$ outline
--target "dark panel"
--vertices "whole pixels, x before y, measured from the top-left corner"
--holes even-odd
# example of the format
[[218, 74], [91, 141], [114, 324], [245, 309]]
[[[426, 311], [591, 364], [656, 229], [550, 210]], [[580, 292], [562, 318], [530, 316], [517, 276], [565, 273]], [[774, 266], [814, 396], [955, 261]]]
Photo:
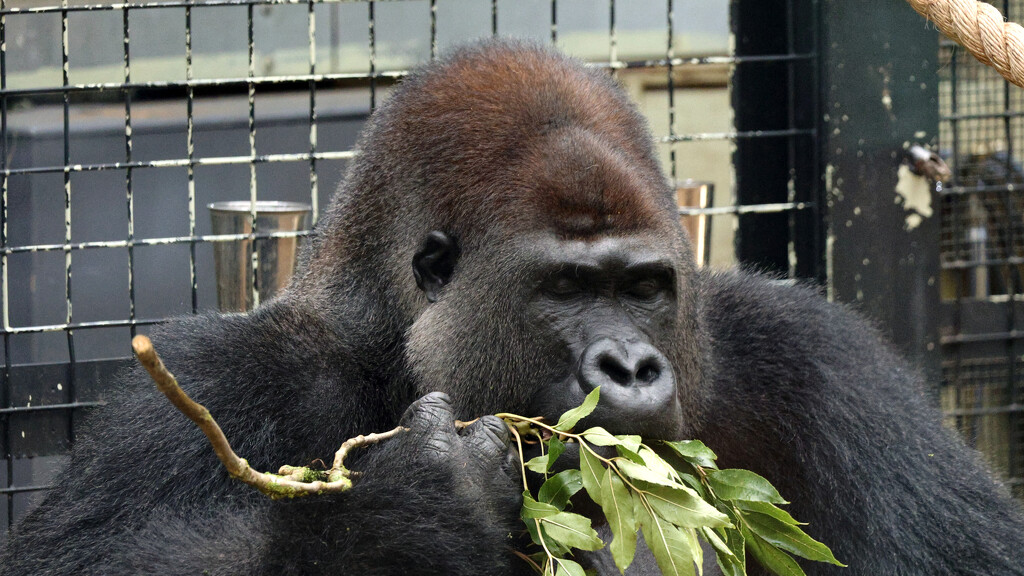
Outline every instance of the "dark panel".
[[[919, 210], [911, 210], [897, 192], [898, 172], [904, 148], [915, 141], [933, 148], [937, 142], [938, 122], [936, 60], [938, 41], [937, 34], [908, 5], [880, 0], [862, 1], [824, 0], [822, 18], [822, 62], [824, 129], [822, 149], [826, 180], [828, 239], [831, 293], [837, 301], [850, 302], [877, 321], [889, 338], [936, 383], [940, 377], [937, 317], [938, 303], [938, 198], [934, 190], [924, 192]], [[906, 178], [904, 184], [922, 184]]]

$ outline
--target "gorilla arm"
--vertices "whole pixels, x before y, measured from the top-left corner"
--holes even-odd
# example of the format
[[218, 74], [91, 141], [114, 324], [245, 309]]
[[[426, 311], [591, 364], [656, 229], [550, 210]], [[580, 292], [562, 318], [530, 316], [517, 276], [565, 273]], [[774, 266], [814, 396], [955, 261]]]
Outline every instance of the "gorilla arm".
[[720, 466], [750, 469], [767, 477], [792, 504], [789, 512], [806, 523], [809, 535], [828, 544], [848, 568], [840, 570], [824, 565], [807, 565], [808, 574], [841, 573], [850, 576], [888, 573], [919, 574], [1024, 574], [1019, 555], [1024, 546], [1020, 507], [993, 480], [973, 452], [939, 425], [939, 415], [921, 393], [921, 383], [915, 373], [884, 344], [880, 335], [849, 310], [827, 302], [810, 289], [780, 286], [763, 277], [732, 273], [704, 276], [702, 320], [713, 345], [713, 373], [702, 411], [704, 424], [695, 434], [720, 455]]
[[[494, 462], [507, 444], [483, 424], [472, 430], [440, 436], [413, 435], [370, 449], [351, 466], [365, 473], [359, 487], [338, 497], [273, 503], [250, 487], [229, 479], [199, 430], [157, 393], [149, 377], [138, 368], [125, 377], [73, 448], [72, 460], [58, 487], [17, 528], [0, 558], [1, 574], [134, 574], [163, 565], [167, 574], [190, 573], [198, 565], [214, 574], [303, 573], [332, 572], [342, 566], [363, 574], [407, 573], [410, 558], [448, 574], [477, 573], [480, 566], [506, 566], [491, 573], [511, 573], [510, 565], [523, 563], [509, 553], [508, 527], [500, 525], [498, 509], [517, 513], [518, 488], [506, 493], [486, 484], [495, 475], [461, 469], [476, 461]], [[391, 429], [396, 423], [398, 378], [380, 369], [382, 365], [400, 365], [384, 353], [370, 354], [359, 346], [380, 345], [380, 338], [365, 338], [357, 330], [341, 331], [297, 307], [273, 303], [246, 316], [204, 316], [181, 319], [154, 333], [154, 343], [187, 392], [212, 412], [237, 451], [259, 470], [276, 469], [280, 464], [308, 462], [334, 453], [341, 441], [358, 433]], [[411, 422], [418, 422], [420, 413], [439, 414], [443, 401], [410, 412]], [[446, 445], [450, 455], [441, 459], [436, 452]]]

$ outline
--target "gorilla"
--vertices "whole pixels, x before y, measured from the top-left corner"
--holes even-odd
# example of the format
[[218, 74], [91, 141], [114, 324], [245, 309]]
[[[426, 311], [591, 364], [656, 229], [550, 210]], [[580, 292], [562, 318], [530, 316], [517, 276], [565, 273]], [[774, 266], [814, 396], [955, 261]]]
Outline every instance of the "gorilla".
[[[157, 393], [141, 369], [131, 370], [79, 438], [58, 486], [14, 530], [0, 561], [2, 575], [218, 574], [498, 575], [528, 573], [528, 565], [514, 555], [522, 535], [517, 460], [503, 422], [488, 416], [461, 430], [452, 423], [502, 411], [554, 419], [600, 385], [602, 402], [584, 424], [661, 439], [699, 438], [719, 454], [721, 466], [755, 470], [777, 486], [812, 536], [828, 544], [849, 569], [807, 562], [807, 573], [859, 575], [1024, 574], [1024, 521], [1020, 508], [966, 447], [940, 426], [937, 412], [923, 399], [920, 379], [855, 312], [825, 301], [812, 288], [785, 286], [754, 273], [697, 270], [644, 119], [609, 75], [540, 46], [499, 39], [463, 48], [411, 74], [369, 121], [346, 179], [304, 249], [300, 269], [286, 293], [245, 315], [201, 315], [174, 320], [153, 333], [155, 346], [188, 393], [211, 410], [239, 454], [262, 471], [327, 457], [348, 437], [405, 424], [411, 431], [360, 452], [350, 466], [363, 473], [355, 488], [342, 494], [275, 502], [228, 478], [200, 432]], [[579, 553], [579, 561], [602, 576], [618, 573], [606, 552]], [[652, 555], [639, 553], [629, 575], [658, 575]]]

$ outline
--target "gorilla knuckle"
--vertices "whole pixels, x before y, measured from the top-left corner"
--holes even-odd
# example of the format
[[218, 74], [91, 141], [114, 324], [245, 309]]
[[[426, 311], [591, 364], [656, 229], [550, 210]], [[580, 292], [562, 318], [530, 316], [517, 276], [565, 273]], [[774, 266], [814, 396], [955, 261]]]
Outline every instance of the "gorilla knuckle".
[[407, 409], [401, 421], [401, 425], [417, 430], [424, 430], [447, 425], [454, 426], [454, 415], [450, 398], [447, 394], [439, 392], [432, 392], [413, 402]]
[[495, 455], [504, 454], [511, 446], [511, 437], [507, 425], [500, 419], [494, 416], [484, 416], [467, 429], [467, 442], [479, 452], [489, 455]]

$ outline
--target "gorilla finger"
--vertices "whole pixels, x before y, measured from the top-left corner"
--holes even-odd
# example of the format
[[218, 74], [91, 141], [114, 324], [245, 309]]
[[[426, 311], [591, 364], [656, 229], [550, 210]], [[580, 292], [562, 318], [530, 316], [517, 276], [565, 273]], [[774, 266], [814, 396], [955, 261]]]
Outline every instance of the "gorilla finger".
[[494, 416], [484, 416], [469, 426], [462, 432], [469, 448], [485, 458], [506, 455], [511, 445], [511, 435], [505, 422]]
[[400, 425], [409, 428], [415, 433], [422, 433], [440, 431], [454, 431], [454, 414], [452, 410], [450, 397], [446, 394], [441, 392], [432, 392], [415, 401], [407, 408], [400, 421]]

